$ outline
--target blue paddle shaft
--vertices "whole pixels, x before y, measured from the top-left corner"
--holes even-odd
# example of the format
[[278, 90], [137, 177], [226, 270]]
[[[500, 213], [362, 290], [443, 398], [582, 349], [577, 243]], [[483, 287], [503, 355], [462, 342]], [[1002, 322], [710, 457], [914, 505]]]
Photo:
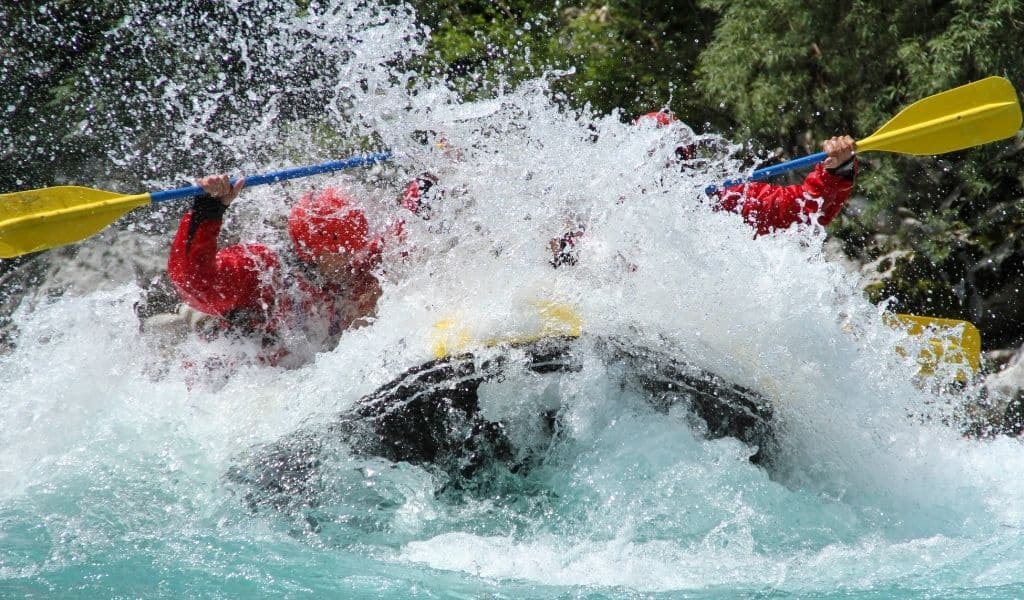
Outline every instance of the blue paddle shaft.
[[[330, 161], [315, 165], [291, 168], [245, 178], [245, 186], [249, 187], [342, 170], [374, 164], [391, 159], [391, 153], [385, 152], [352, 157], [342, 160]], [[201, 187], [195, 185], [186, 187], [154, 192], [149, 195], [153, 203], [202, 196], [205, 192]]]
[[824, 152], [817, 153], [756, 170], [747, 178], [727, 180], [719, 186], [708, 186], [705, 191], [708, 194], [712, 194], [721, 189], [726, 189], [730, 187], [750, 182], [761, 181], [782, 173], [814, 165], [821, 161], [825, 160], [828, 155]]

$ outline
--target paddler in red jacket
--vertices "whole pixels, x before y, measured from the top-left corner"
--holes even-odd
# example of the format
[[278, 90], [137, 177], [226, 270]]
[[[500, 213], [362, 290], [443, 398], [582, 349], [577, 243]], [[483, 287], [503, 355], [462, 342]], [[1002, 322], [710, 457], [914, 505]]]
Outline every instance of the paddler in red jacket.
[[849, 198], [859, 167], [855, 154], [856, 142], [849, 136], [837, 136], [827, 140], [821, 145], [828, 158], [816, 165], [813, 171], [799, 185], [778, 185], [759, 182], [753, 182], [730, 187], [717, 193], [716, 209], [739, 213], [747, 223], [754, 227], [758, 235], [764, 235], [776, 230], [786, 229], [795, 224], [816, 224], [825, 227], [836, 217]]
[[213, 175], [197, 181], [207, 194], [195, 200], [192, 209], [184, 215], [169, 254], [168, 275], [182, 300], [196, 310], [216, 317], [223, 332], [257, 340], [261, 345], [260, 361], [270, 365], [297, 366], [311, 359], [315, 353], [332, 349], [343, 331], [366, 324], [373, 315], [382, 290], [373, 270], [380, 260], [381, 239], [370, 236], [367, 220], [352, 198], [332, 188], [306, 194], [293, 207], [287, 220], [292, 250], [282, 256], [264, 244], [246, 243], [219, 248], [217, 241], [225, 211], [241, 190], [245, 180], [232, 184], [226, 175]]
[[[826, 226], [836, 217], [850, 196], [859, 167], [855, 154], [856, 142], [849, 136], [837, 136], [826, 140], [821, 147], [828, 157], [816, 166], [800, 185], [779, 185], [757, 182], [738, 185], [715, 192], [715, 209], [739, 213], [760, 235], [787, 228], [797, 224], [814, 224]], [[636, 120], [652, 119], [660, 126], [667, 126], [678, 120], [670, 112], [661, 111], [644, 114]], [[696, 147], [688, 145], [677, 148], [677, 157], [684, 161], [692, 159]]]
[[[748, 183], [729, 187], [714, 193], [714, 209], [739, 213], [755, 230], [757, 235], [763, 235], [799, 224], [815, 224], [826, 226], [835, 218], [850, 196], [859, 167], [855, 154], [856, 142], [849, 136], [837, 136], [825, 141], [822, 148], [828, 156], [800, 184], [787, 186], [764, 183]], [[579, 252], [585, 228], [582, 224], [570, 225], [563, 235], [550, 241], [553, 267], [578, 264]], [[658, 127], [668, 126], [677, 121], [677, 117], [666, 111], [646, 113], [635, 120], [635, 125], [651, 119]], [[676, 158], [684, 163], [695, 158], [696, 146], [689, 144], [676, 148]]]

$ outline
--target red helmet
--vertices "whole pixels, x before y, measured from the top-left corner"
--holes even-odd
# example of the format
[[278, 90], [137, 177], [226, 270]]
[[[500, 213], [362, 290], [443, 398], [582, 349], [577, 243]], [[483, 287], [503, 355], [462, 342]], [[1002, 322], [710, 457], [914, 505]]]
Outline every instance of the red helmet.
[[364, 213], [354, 206], [355, 201], [333, 188], [327, 188], [321, 191], [309, 193], [303, 196], [292, 209], [289, 216], [288, 228], [297, 255], [303, 260], [309, 262], [324, 254], [343, 252], [357, 252], [363, 250], [373, 250], [371, 241], [368, 237], [368, 225]]
[[667, 126], [674, 122], [678, 121], [674, 114], [665, 109], [659, 111], [646, 113], [637, 118], [633, 123], [638, 124], [647, 119], [652, 119], [656, 122], [657, 126]]
[[[647, 113], [637, 118], [633, 124], [638, 124], [647, 119], [653, 119], [658, 127], [668, 126], [674, 122], [678, 122], [678, 118], [666, 109], [660, 111]], [[681, 145], [676, 148], [675, 153], [677, 158], [681, 160], [693, 160], [696, 156], [696, 144], [692, 144]]]

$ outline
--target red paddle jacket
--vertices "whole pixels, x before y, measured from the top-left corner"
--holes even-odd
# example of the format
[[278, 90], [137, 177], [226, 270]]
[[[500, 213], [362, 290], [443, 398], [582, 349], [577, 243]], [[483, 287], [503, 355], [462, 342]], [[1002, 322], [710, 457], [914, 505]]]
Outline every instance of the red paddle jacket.
[[[756, 235], [764, 235], [774, 230], [787, 228], [798, 223], [815, 223], [825, 226], [832, 221], [849, 198], [859, 166], [855, 157], [835, 169], [828, 170], [820, 162], [800, 185], [782, 186], [764, 183], [751, 183], [730, 187], [715, 193], [715, 210], [724, 210], [740, 213], [746, 221], [756, 229]], [[584, 228], [582, 224], [571, 228], [559, 238], [550, 241], [553, 257], [549, 264], [556, 268], [563, 265], [574, 265], [578, 263], [579, 239], [584, 235]]]
[[850, 196], [859, 167], [858, 160], [854, 158], [833, 170], [826, 169], [820, 162], [801, 184], [785, 186], [762, 183], [749, 183], [732, 187], [717, 193], [717, 209], [740, 213], [746, 221], [756, 229], [757, 235], [763, 235], [775, 230], [787, 228], [798, 223], [814, 223], [824, 226], [829, 224], [839, 212]]
[[259, 360], [269, 364], [282, 364], [287, 357], [302, 363], [317, 352], [332, 349], [340, 335], [356, 319], [373, 311], [371, 307], [353, 306], [349, 299], [360, 297], [338, 286], [315, 283], [314, 277], [305, 277], [283, 267], [278, 256], [267, 246], [259, 244], [239, 244], [218, 249], [217, 242], [225, 207], [219, 202], [201, 197], [183, 217], [172, 245], [168, 261], [169, 276], [181, 298], [194, 309], [218, 317], [222, 330], [259, 340], [264, 348]]

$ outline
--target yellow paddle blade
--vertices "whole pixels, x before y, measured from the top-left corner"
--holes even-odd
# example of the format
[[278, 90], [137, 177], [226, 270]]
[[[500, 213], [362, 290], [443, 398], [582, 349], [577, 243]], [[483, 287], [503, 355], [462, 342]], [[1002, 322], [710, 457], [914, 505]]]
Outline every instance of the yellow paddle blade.
[[80, 241], [102, 230], [130, 210], [150, 203], [150, 194], [124, 195], [112, 192], [76, 186], [58, 186], [14, 193], [0, 194], [0, 258], [11, 258], [32, 252], [49, 249]]
[[[933, 374], [940, 363], [963, 366], [970, 368], [958, 370], [957, 379], [964, 381], [980, 369], [981, 341], [978, 329], [971, 323], [967, 321], [902, 314], [891, 316], [890, 325], [907, 327], [908, 333], [915, 336], [925, 336], [928, 344], [921, 352], [918, 358], [922, 374], [927, 375]], [[905, 349], [897, 348], [898, 353], [905, 354]]]
[[1016, 91], [1008, 79], [993, 76], [919, 100], [904, 109], [869, 137], [857, 142], [857, 151], [879, 151], [918, 155], [938, 155], [1009, 138], [1021, 129], [1022, 115]]

